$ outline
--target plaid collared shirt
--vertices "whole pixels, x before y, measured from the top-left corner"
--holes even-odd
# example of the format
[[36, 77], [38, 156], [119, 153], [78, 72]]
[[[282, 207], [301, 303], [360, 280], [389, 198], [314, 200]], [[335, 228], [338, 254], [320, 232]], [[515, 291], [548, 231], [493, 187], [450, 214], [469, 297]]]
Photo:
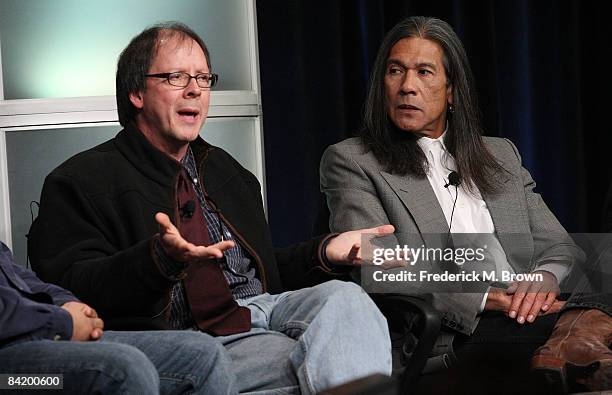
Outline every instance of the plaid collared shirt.
[[[196, 162], [190, 147], [187, 154], [181, 162], [189, 175], [204, 215], [211, 243], [215, 244], [223, 240], [233, 240], [237, 246], [224, 252], [224, 257], [218, 260], [233, 296], [237, 300], [263, 294], [263, 287], [261, 282], [256, 276], [256, 270], [253, 264], [252, 259], [231, 232], [220, 219], [220, 214], [207, 200], [202, 190], [201, 182], [198, 178]], [[170, 325], [176, 329], [196, 329], [195, 323], [191, 314], [183, 281], [178, 281], [173, 287], [171, 292], [170, 313]], [[171, 279], [185, 269], [184, 263], [174, 261], [166, 255], [160, 245], [156, 242], [155, 249], [163, 273]]]

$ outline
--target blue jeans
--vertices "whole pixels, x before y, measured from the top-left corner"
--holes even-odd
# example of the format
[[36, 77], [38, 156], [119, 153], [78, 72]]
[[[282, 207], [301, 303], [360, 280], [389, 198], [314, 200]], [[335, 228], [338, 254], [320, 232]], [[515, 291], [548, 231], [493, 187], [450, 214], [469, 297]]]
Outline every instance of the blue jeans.
[[63, 373], [64, 393], [72, 394], [91, 393], [114, 394], [193, 394], [236, 394], [235, 383], [227, 353], [217, 340], [203, 333], [182, 331], [114, 332], [110, 331], [105, 333], [102, 340], [94, 342], [82, 342], [39, 340], [16, 343], [0, 349], [0, 373]]
[[357, 284], [339, 281], [330, 281], [313, 287], [274, 295], [264, 294], [237, 302], [251, 310], [252, 329], [248, 332], [218, 338], [225, 346], [231, 357], [240, 392], [263, 394], [314, 394], [334, 386], [375, 373], [391, 375], [391, 344], [386, 320], [368, 295]]

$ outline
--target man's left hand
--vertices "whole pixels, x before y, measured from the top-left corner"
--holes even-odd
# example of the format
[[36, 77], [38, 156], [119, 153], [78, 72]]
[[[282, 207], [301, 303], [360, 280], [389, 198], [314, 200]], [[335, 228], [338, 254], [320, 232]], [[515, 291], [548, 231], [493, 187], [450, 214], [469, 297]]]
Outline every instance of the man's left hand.
[[542, 274], [544, 280], [540, 281], [524, 281], [512, 283], [507, 290], [507, 294], [512, 295], [512, 301], [508, 310], [508, 316], [513, 319], [516, 318], [517, 322], [522, 324], [526, 321], [532, 323], [541, 312], [547, 312], [553, 306], [560, 291], [556, 277], [550, 272], [544, 270], [532, 272]]
[[70, 314], [73, 319], [73, 340], [97, 340], [101, 338], [103, 334], [104, 323], [98, 316], [97, 312], [93, 308], [88, 305], [78, 301], [71, 301], [63, 304], [61, 307], [70, 313]]
[[362, 249], [362, 238], [368, 241], [376, 237], [380, 237], [391, 234], [396, 230], [392, 225], [383, 225], [377, 227], [346, 232], [342, 233], [330, 240], [325, 252], [327, 259], [334, 264], [345, 265], [361, 265], [365, 263], [361, 253]]
[[226, 240], [207, 246], [195, 245], [187, 241], [180, 233], [178, 229], [170, 220], [167, 214], [159, 212], [155, 214], [155, 219], [159, 227], [159, 234], [161, 245], [165, 252], [170, 258], [180, 262], [193, 263], [203, 263], [215, 259], [222, 258], [224, 251], [235, 246], [234, 241]]

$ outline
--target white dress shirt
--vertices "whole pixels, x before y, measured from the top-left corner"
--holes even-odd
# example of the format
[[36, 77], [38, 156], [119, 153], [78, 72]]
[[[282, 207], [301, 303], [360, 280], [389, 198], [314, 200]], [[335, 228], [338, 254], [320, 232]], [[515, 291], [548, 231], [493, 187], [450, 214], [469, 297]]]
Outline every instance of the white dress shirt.
[[[416, 141], [426, 156], [429, 165], [427, 176], [433, 190], [442, 209], [451, 233], [491, 234], [491, 238], [487, 238], [487, 255], [495, 265], [496, 274], [500, 279], [502, 271], [515, 273], [511, 266], [495, 232], [495, 228], [488, 208], [477, 187], [473, 187], [474, 193], [470, 193], [467, 189], [464, 180], [458, 187], [452, 186], [445, 187], [448, 182], [448, 176], [452, 171], [456, 171], [456, 164], [454, 159], [447, 150], [444, 144], [445, 133], [437, 139], [422, 137]], [[553, 273], [559, 283], [564, 279], [567, 272], [567, 265], [552, 263], [548, 263], [538, 267], [538, 270], [543, 270]], [[487, 291], [481, 304], [480, 312], [484, 309], [488, 293]]]

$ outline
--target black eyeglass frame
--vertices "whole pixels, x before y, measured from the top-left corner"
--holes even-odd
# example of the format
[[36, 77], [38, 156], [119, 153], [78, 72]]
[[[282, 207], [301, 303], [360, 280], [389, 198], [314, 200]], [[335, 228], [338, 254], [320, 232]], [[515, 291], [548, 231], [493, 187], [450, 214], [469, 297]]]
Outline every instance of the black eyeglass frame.
[[[195, 79], [198, 86], [203, 89], [209, 89], [216, 85], [220, 75], [213, 73], [200, 73], [193, 76], [187, 73], [183, 72], [172, 72], [170, 73], [165, 73], [147, 74], [143, 75], [148, 78], [164, 78], [170, 85], [183, 88], [187, 87], [192, 79]], [[170, 77], [174, 75], [184, 75], [189, 77], [185, 85], [177, 85], [171, 81]], [[210, 85], [208, 86], [201, 86], [198, 81], [198, 77], [203, 75], [209, 77]]]

